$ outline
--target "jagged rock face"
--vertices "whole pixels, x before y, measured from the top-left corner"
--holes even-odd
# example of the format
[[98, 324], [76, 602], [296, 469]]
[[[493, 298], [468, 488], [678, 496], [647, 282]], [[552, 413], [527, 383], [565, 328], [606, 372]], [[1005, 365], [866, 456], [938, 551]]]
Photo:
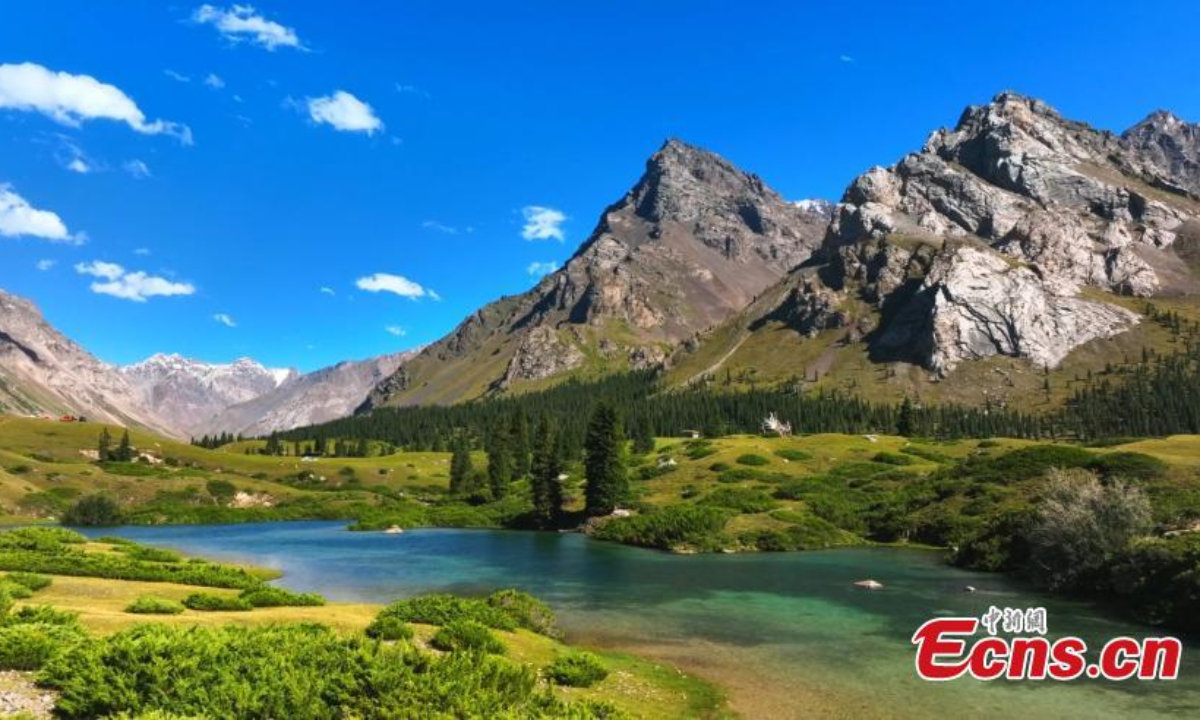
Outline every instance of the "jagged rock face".
[[47, 323], [34, 305], [27, 300], [0, 290], [0, 411], [26, 415], [55, 415], [68, 414], [121, 425], [136, 425], [168, 434], [171, 428], [140, 402], [140, 396], [116, 367], [101, 362]]
[[179, 433], [198, 436], [209, 427], [213, 418], [229, 407], [265, 395], [298, 376], [297, 371], [286, 369], [269, 369], [246, 357], [229, 364], [206, 363], [174, 354], [157, 354], [147, 359], [121, 369], [122, 374], [141, 394], [142, 402]]
[[1144, 120], [1123, 133], [1122, 140], [1125, 145], [1166, 175], [1179, 181], [1181, 185], [1194, 195], [1200, 196], [1200, 123], [1189, 124], [1169, 112], [1160, 110], [1153, 113]]
[[967, 108], [955, 129], [935, 131], [920, 152], [909, 155], [891, 168], [874, 167], [850, 184], [832, 220], [821, 253], [826, 264], [820, 272], [797, 283], [778, 312], [792, 312], [797, 329], [808, 334], [829, 327], [829, 312], [853, 296], [873, 304], [882, 313], [883, 323], [868, 339], [875, 359], [914, 361], [945, 375], [965, 360], [1001, 355], [1027, 358], [1040, 365], [1055, 366], [1079, 344], [1127, 330], [1138, 318], [1117, 306], [1076, 297], [1085, 287], [1138, 296], [1196, 291], [1200, 286], [1187, 268], [1190, 234], [1200, 216], [1200, 204], [1185, 191], [1191, 178], [1195, 128], [1156, 115], [1120, 138], [1065, 119], [1043, 102], [1007, 93], [985, 106]]
[[[657, 362], [677, 343], [727, 319], [812, 253], [822, 240], [831, 208], [817, 200], [789, 204], [756, 177], [705, 151], [671, 139], [647, 163], [643, 178], [620, 200], [605, 211], [593, 233], [567, 263], [524, 295], [502, 299], [478, 311], [404, 367], [404, 383], [388, 381], [376, 389], [365, 408], [400, 403], [452, 402], [525, 381], [540, 380], [579, 368], [589, 346], [614, 367], [644, 367]], [[469, 388], [461, 378], [484, 373]]]
[[[976, 237], [1007, 254], [1029, 262], [1048, 277], [1109, 290], [1148, 295], [1164, 290], [1164, 280], [1176, 274], [1170, 257], [1148, 258], [1139, 248], [1169, 249], [1183, 225], [1198, 212], [1195, 199], [1168, 191], [1184, 187], [1186, 178], [1170, 174], [1175, 164], [1142, 154], [1129, 141], [1062, 118], [1044, 102], [1004, 93], [988, 105], [968, 108], [955, 129], [934, 132], [920, 152], [909, 155], [892, 168], [874, 168], [853, 182], [840, 205], [825, 242], [828, 251], [863, 239], [898, 235]], [[1170, 144], [1147, 125], [1135, 135], [1141, 143], [1153, 145], [1155, 136]], [[1179, 137], [1191, 137], [1181, 129]]]
[[260, 436], [274, 432], [326, 422], [352, 414], [377, 384], [394, 375], [403, 363], [419, 351], [413, 350], [359, 361], [350, 361], [302, 375], [292, 377], [266, 393], [244, 402], [227, 407], [210, 420], [201, 434], [226, 433]]
[[912, 302], [908, 320], [892, 324], [880, 339], [880, 347], [890, 349], [919, 348], [929, 369], [948, 374], [961, 362], [999, 355], [1027, 358], [1038, 366], [1057, 366], [1072, 348], [1099, 337], [1111, 337], [1138, 322], [1138, 315], [1110, 304], [1074, 298], [1073, 285], [1060, 288], [1044, 282], [1033, 270], [993, 252], [963, 244], [946, 248], [937, 256]]

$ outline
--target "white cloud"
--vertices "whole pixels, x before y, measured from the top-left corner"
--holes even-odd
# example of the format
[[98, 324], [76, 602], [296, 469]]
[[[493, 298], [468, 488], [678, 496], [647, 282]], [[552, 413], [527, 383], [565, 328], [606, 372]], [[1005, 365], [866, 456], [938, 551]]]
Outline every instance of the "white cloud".
[[191, 283], [177, 282], [162, 277], [149, 275], [141, 271], [129, 272], [119, 264], [100, 261], [75, 264], [75, 270], [79, 273], [97, 278], [89, 287], [94, 292], [137, 302], [145, 302], [149, 297], [192, 295], [196, 289]]
[[176, 81], [182, 83], [191, 83], [191, 77], [180, 73], [171, 69], [165, 69], [163, 74]]
[[152, 253], [148, 248], [142, 247], [138, 247], [133, 252], [134, 254], [140, 256], [148, 256]]
[[536, 261], [530, 263], [527, 268], [527, 273], [531, 276], [540, 277], [551, 273], [558, 269], [558, 263], [553, 261], [541, 262]]
[[36, 269], [40, 271], [47, 271], [53, 268], [57, 263], [57, 261], [52, 259], [43, 259], [38, 261], [35, 265]]
[[360, 289], [370, 292], [387, 292], [412, 299], [427, 297], [436, 300], [442, 299], [436, 293], [404, 277], [385, 273], [376, 273], [372, 275], [360, 278], [356, 282], [356, 286]]
[[115, 280], [121, 277], [125, 272], [124, 268], [119, 264], [100, 261], [94, 261], [87, 263], [79, 263], [75, 265], [75, 269], [78, 273], [108, 280]]
[[847, 55], [840, 55], [839, 60], [844, 63], [855, 63], [855, 58], [851, 56]]
[[332, 95], [307, 99], [307, 108], [310, 116], [313, 121], [330, 125], [339, 131], [364, 132], [370, 135], [383, 129], [384, 125], [370, 105], [360, 100], [348, 92], [337, 90]]
[[150, 169], [146, 163], [140, 160], [134, 159], [125, 162], [122, 167], [129, 174], [135, 178], [140, 179], [150, 178], [152, 174]]
[[92, 172], [92, 167], [81, 157], [75, 157], [68, 162], [66, 166], [68, 170], [80, 174], [87, 174]]
[[236, 321], [229, 315], [225, 313], [217, 313], [212, 316], [213, 320], [227, 327], [232, 328], [236, 327], [237, 325]]
[[459, 231], [457, 227], [447, 225], [435, 220], [427, 220], [422, 223], [422, 228], [452, 235], [458, 234]]
[[30, 236], [57, 242], [80, 243], [84, 236], [70, 233], [65, 224], [57, 214], [51, 211], [34, 208], [22, 197], [12, 190], [10, 185], [0, 183], [0, 236], [11, 237]]
[[117, 87], [101, 82], [90, 76], [56, 72], [29, 62], [20, 64], [0, 64], [0, 109], [39, 112], [64, 125], [78, 127], [84, 120], [107, 119], [125, 123], [137, 132], [150, 135], [164, 134], [176, 137], [184, 144], [192, 144], [191, 130], [185, 125], [161, 120], [149, 121], [133, 100]]
[[192, 15], [193, 22], [213, 25], [224, 38], [232, 42], [250, 41], [272, 51], [280, 47], [290, 47], [302, 50], [305, 49], [294, 29], [267, 19], [256, 11], [255, 7], [248, 5], [234, 5], [228, 8], [220, 8], [206, 4], [199, 7]]
[[336, 293], [331, 287], [323, 286], [318, 289], [323, 294], [332, 296], [336, 295]]
[[224, 88], [226, 84], [222, 78], [213, 73], [209, 73], [205, 78], [203, 82], [207, 86], [214, 89], [220, 89]]
[[561, 225], [567, 220], [567, 216], [560, 211], [552, 208], [540, 206], [525, 206], [522, 211], [525, 223], [522, 229], [522, 237], [527, 240], [534, 240], [555, 239], [563, 242], [565, 238]]
[[397, 337], [402, 337], [406, 336], [407, 332], [405, 328], [398, 326], [394, 325], [390, 325], [385, 327], [385, 331], [390, 334]]

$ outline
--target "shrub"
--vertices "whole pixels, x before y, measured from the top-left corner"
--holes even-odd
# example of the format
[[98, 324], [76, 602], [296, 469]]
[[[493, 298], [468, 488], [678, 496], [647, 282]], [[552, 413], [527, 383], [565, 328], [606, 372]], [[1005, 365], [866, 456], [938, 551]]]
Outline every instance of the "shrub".
[[198, 611], [249, 611], [254, 607], [243, 598], [234, 596], [226, 596], [209, 593], [194, 593], [187, 596], [181, 603], [187, 608]]
[[1044, 495], [1038, 507], [1038, 515], [1028, 534], [1032, 561], [1030, 571], [1039, 583], [1053, 590], [1077, 589], [1092, 580], [1091, 575], [1126, 549], [1132, 539], [1147, 534], [1152, 523], [1149, 503], [1141, 491], [1115, 480], [1105, 487], [1090, 472], [1055, 470], [1048, 474]]
[[41, 550], [52, 550], [66, 544], [82, 544], [87, 542], [87, 538], [78, 532], [64, 528], [50, 527], [31, 527], [0, 532], [0, 549]]
[[178, 563], [182, 561], [182, 557], [178, 552], [167, 549], [133, 544], [117, 545], [114, 549], [123, 553], [128, 557], [134, 560], [157, 563]]
[[0, 669], [7, 670], [32, 671], [40, 669], [54, 657], [85, 639], [85, 633], [76, 625], [62, 625], [39, 623], [21, 623], [7, 625], [0, 627]]
[[723, 462], [716, 462], [709, 465], [709, 470], [717, 473], [721, 473], [732, 469], [732, 466], [727, 463]]
[[1197, 581], [1197, 569], [1200, 565], [1200, 535], [1192, 533], [1165, 539], [1147, 539], [1136, 541], [1118, 555], [1108, 569], [1102, 591], [1108, 590], [1118, 603], [1126, 607], [1141, 621], [1153, 624], [1161, 624], [1190, 633], [1200, 632], [1200, 615], [1195, 611], [1200, 605], [1200, 585]]
[[33, 592], [39, 591], [48, 587], [52, 584], [52, 578], [48, 576], [27, 572], [16, 571], [8, 573], [2, 578], [5, 582], [22, 586]]
[[54, 658], [44, 667], [39, 681], [59, 692], [55, 713], [68, 720], [111, 716], [160, 717], [166, 711], [182, 717], [231, 718], [283, 718], [301, 720], [349, 717], [368, 719], [429, 717], [435, 707], [439, 717], [569, 717], [579, 720], [617, 716], [612, 706], [557, 700], [539, 689], [534, 671], [502, 658], [474, 653], [453, 653], [438, 658], [415, 650], [406, 644], [386, 645], [359, 635], [344, 639], [328, 628], [307, 624], [254, 627], [174, 627], [161, 624], [146, 624], [76, 646]]
[[62, 517], [63, 524], [78, 526], [109, 526], [121, 524], [121, 516], [119, 507], [113, 499], [103, 494], [93, 494], [82, 497], [69, 507]]
[[367, 636], [376, 639], [386, 641], [400, 641], [412, 639], [414, 633], [411, 625], [394, 617], [376, 617], [365, 630]]
[[699, 501], [700, 504], [728, 508], [747, 514], [765, 512], [779, 507], [779, 503], [773, 499], [767, 493], [760, 490], [745, 488], [721, 488], [714, 491]]
[[3, 624], [39, 624], [58, 625], [71, 627], [78, 626], [78, 615], [72, 612], [60, 610], [48, 605], [40, 605], [36, 606], [25, 606], [7, 615]]
[[686, 546], [706, 550], [719, 549], [724, 541], [722, 531], [733, 513], [727, 509], [719, 507], [691, 505], [673, 505], [652, 513], [609, 520], [594, 531], [594, 536], [599, 539], [646, 547], [662, 549], [673, 549]]
[[433, 636], [430, 641], [431, 646], [437, 649], [449, 652], [477, 652], [493, 654], [504, 654], [506, 648], [501, 641], [497, 639], [488, 627], [478, 622], [467, 620], [455, 620], [440, 628]]
[[774, 452], [775, 455], [786, 460], [793, 461], [804, 461], [812, 459], [813, 456], [809, 453], [800, 449], [788, 448], [781, 448]]
[[915, 462], [912, 458], [905, 455], [881, 451], [875, 454], [871, 459], [873, 462], [897, 466], [906, 466], [911, 465]]
[[554, 636], [557, 632], [555, 626], [555, 616], [552, 610], [538, 598], [516, 589], [504, 589], [495, 592], [488, 596], [486, 601], [489, 606], [500, 609], [511, 617], [518, 626], [543, 635]]
[[752, 453], [747, 453], [739, 456], [735, 461], [739, 464], [749, 466], [763, 466], [769, 464], [769, 459], [760, 455]]
[[445, 626], [454, 621], [472, 621], [492, 628], [511, 631], [518, 627], [518, 621], [504, 608], [490, 605], [487, 601], [473, 598], [466, 598], [445, 594], [431, 594], [398, 601], [388, 606], [380, 613], [379, 618], [388, 617], [407, 622]]
[[14, 475], [23, 475], [32, 472], [33, 468], [25, 463], [8, 467], [8, 472]]
[[720, 473], [717, 478], [718, 482], [725, 484], [733, 484], [749, 480], [754, 480], [761, 479], [762, 472], [749, 468], [735, 468]]
[[183, 605], [177, 602], [167, 599], [151, 596], [141, 596], [125, 608], [125, 613], [138, 614], [171, 615], [182, 613], [185, 609]]
[[230, 481], [222, 479], [211, 479], [206, 482], [206, 489], [211, 496], [220, 503], [227, 503], [235, 497], [237, 491], [235, 486]]
[[322, 596], [312, 593], [293, 593], [281, 588], [270, 586], [262, 586], [262, 587], [246, 589], [240, 594], [240, 598], [256, 608], [273, 607], [289, 607], [322, 606], [326, 603]]
[[1142, 480], [1150, 480], [1160, 477], [1165, 474], [1168, 466], [1164, 461], [1149, 455], [1133, 452], [1114, 452], [1101, 455], [1092, 462], [1090, 467], [1106, 478], [1113, 477]]
[[595, 655], [584, 652], [560, 656], [550, 665], [545, 670], [545, 675], [555, 684], [571, 687], [590, 687], [606, 678], [609, 672]]
[[[924, 459], [929, 461], [941, 464], [951, 462], [952, 458], [944, 454], [930, 448], [910, 444], [900, 449], [901, 453]], [[984, 447], [983, 443], [988, 441], [984, 441], [979, 444], [979, 447]], [[994, 442], [987, 447], [995, 446]]]

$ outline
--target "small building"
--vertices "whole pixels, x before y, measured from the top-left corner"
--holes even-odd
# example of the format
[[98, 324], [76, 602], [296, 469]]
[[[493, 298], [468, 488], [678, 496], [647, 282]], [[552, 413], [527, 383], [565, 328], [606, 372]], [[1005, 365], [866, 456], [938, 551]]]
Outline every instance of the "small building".
[[682, 430], [682, 435], [687, 438], [692, 439], [699, 439], [702, 437], [702, 433], [698, 430], [688, 429]]

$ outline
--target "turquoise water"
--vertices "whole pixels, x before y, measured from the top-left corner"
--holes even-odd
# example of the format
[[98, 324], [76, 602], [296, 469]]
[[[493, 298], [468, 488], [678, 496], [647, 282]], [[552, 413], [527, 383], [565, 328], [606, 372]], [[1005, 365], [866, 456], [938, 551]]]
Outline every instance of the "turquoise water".
[[[1051, 634], [1080, 634], [1094, 647], [1119, 634], [1145, 635], [1148, 630], [1113, 619], [1086, 605], [1049, 598], [995, 575], [965, 572], [944, 565], [938, 553], [895, 549], [850, 549], [784, 554], [678, 556], [592, 541], [582, 535], [446, 529], [413, 530], [401, 535], [347, 532], [339, 522], [301, 522], [219, 526], [128, 527], [117, 532], [126, 537], [216, 559], [247, 562], [284, 571], [280, 584], [297, 591], [318, 591], [332, 600], [386, 602], [402, 596], [438, 590], [473, 593], [514, 585], [540, 596], [554, 607], [570, 640], [634, 651], [664, 660], [724, 685], [736, 710], [754, 717], [1026, 717], [1095, 718], [1200, 717], [1200, 675], [1187, 647], [1181, 679], [1173, 682], [983, 682], [967, 679], [933, 685], [915, 678], [910, 636], [921, 623], [935, 615], [980, 615], [990, 606], [1047, 607]], [[857, 590], [852, 582], [871, 577], [887, 586], [877, 593]]]

